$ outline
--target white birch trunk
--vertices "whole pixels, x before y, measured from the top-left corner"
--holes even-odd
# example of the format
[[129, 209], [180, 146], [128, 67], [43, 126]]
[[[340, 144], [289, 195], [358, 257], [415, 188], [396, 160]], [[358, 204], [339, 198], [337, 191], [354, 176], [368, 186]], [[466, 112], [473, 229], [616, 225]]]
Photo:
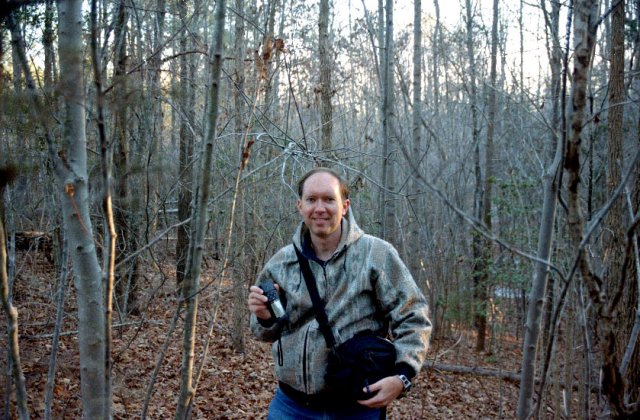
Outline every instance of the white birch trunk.
[[83, 418], [88, 419], [102, 418], [106, 402], [105, 396], [105, 319], [102, 286], [102, 275], [96, 252], [89, 213], [89, 204], [85, 125], [84, 83], [83, 64], [83, 17], [81, 0], [67, 0], [58, 2], [59, 16], [59, 31], [60, 92], [63, 98], [64, 108], [64, 121], [63, 142], [56, 168], [60, 189], [63, 220], [68, 237], [70, 254], [74, 269], [74, 280], [77, 293], [81, 379], [81, 390], [83, 406]]

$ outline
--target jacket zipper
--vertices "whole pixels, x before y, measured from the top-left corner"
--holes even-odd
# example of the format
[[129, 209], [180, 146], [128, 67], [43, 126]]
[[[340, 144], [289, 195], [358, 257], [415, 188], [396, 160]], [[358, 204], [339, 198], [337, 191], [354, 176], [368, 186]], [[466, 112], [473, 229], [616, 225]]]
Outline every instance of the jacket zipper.
[[305, 334], [303, 352], [303, 376], [305, 393], [309, 394], [308, 389], [308, 385], [307, 374], [308, 376], [307, 368], [308, 338], [310, 326], [308, 326]]
[[323, 265], [322, 263], [321, 266], [323, 271], [324, 283], [324, 288], [325, 294], [324, 292], [325, 298], [324, 296], [325, 303], [325, 305], [327, 300], [328, 302], [328, 292], [329, 286], [328, 282], [329, 282], [327, 275], [327, 264], [326, 261]]

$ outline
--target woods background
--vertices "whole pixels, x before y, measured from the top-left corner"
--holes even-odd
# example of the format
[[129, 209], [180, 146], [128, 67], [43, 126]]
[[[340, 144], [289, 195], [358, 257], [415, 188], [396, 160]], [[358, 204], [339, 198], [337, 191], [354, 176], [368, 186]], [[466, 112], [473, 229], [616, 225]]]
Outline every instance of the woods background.
[[[295, 181], [314, 165], [331, 166], [350, 184], [352, 208], [361, 227], [394, 243], [429, 299], [434, 327], [434, 350], [425, 369], [464, 371], [465, 366], [437, 365], [462, 336], [470, 337], [481, 365], [500, 363], [505, 343], [514, 343], [518, 358], [511, 374], [489, 373], [516, 381], [519, 395], [502, 417], [625, 418], [639, 413], [640, 262], [636, 229], [640, 215], [638, 64], [640, 52], [640, 2], [627, 0], [509, 1], [460, 0], [444, 21], [439, 0], [356, 2], [276, 0], [89, 0], [0, 1], [0, 274], [6, 329], [0, 350], [4, 368], [3, 418], [63, 417], [70, 399], [82, 408], [65, 414], [87, 418], [188, 418], [194, 414], [194, 399], [207, 388], [198, 386], [203, 375], [225, 372], [233, 358], [257, 349], [247, 332], [246, 292], [265, 260], [289, 241], [297, 221]], [[123, 408], [127, 385], [113, 378], [137, 364], [146, 366], [136, 404]], [[169, 411], [157, 411], [159, 378], [172, 382], [177, 392], [162, 403]], [[211, 364], [207, 357], [224, 343], [233, 345], [228, 357]], [[162, 377], [170, 352], [182, 359], [170, 375]], [[148, 346], [152, 360], [139, 360], [132, 349]], [[38, 350], [41, 374], [36, 382], [33, 361]], [[422, 412], [410, 412], [409, 418], [430, 417]], [[269, 369], [265, 347], [258, 351]], [[80, 376], [80, 388], [68, 388]]]

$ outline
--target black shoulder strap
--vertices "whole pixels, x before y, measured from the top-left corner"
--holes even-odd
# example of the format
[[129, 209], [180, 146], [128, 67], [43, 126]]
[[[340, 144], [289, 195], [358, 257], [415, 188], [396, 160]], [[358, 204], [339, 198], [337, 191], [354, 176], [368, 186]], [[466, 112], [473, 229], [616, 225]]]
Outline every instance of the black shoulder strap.
[[328, 348], [333, 348], [336, 344], [335, 338], [332, 331], [323, 303], [319, 295], [315, 278], [311, 270], [308, 259], [302, 255], [301, 252], [294, 243], [294, 248], [296, 252], [303, 276], [308, 289], [319, 325], [320, 331], [322, 332]]

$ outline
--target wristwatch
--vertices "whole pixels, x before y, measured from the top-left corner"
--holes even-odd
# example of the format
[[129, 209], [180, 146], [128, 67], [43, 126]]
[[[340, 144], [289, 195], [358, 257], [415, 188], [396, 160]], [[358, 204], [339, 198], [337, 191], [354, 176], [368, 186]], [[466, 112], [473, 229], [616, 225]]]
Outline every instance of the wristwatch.
[[402, 395], [406, 394], [410, 389], [412, 385], [412, 382], [403, 374], [396, 375], [402, 382], [404, 389], [402, 393]]

